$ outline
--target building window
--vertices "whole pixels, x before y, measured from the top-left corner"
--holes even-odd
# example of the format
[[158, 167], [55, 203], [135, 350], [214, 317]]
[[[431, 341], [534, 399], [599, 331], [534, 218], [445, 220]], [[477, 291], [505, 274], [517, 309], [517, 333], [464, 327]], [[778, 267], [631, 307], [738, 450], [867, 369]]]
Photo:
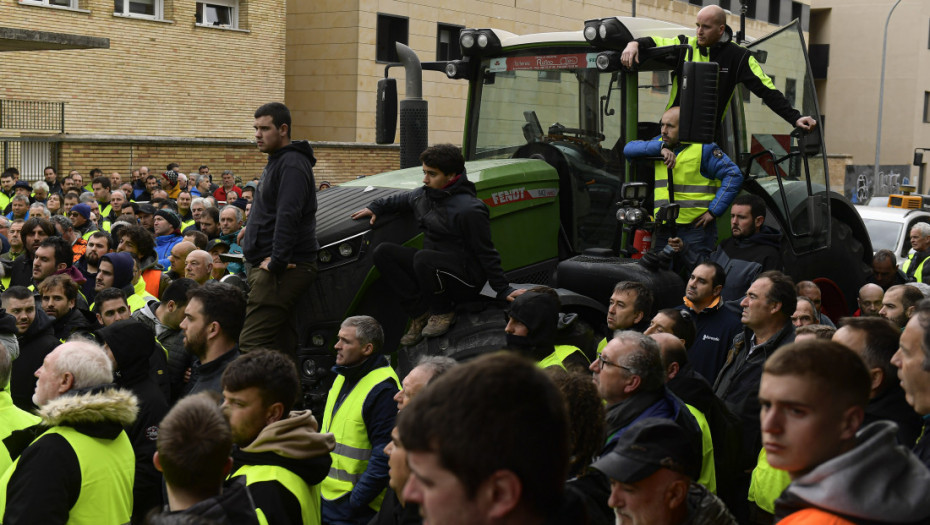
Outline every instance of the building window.
[[209, 0], [202, 2], [197, 2], [196, 7], [196, 24], [204, 26], [238, 29], [238, 17], [239, 4], [238, 0]]
[[792, 20], [796, 19], [801, 20], [803, 17], [803, 4], [794, 0], [792, 3], [792, 15], [791, 13]]
[[769, 5], [768, 19], [769, 23], [774, 24], [779, 24], [780, 16], [780, 10], [781, 4], [780, 0], [770, 0]]
[[163, 0], [114, 0], [114, 15], [146, 18], [158, 20], [163, 20]]
[[786, 77], [786, 82], [784, 94], [786, 98], [792, 107], [795, 107], [796, 101], [796, 79]]
[[925, 92], [924, 100], [923, 117], [923, 123], [930, 123], [930, 92]]
[[395, 43], [399, 42], [403, 44], [408, 44], [408, 28], [409, 22], [408, 18], [382, 14], [378, 14], [377, 25], [376, 61], [381, 62], [399, 62], [396, 50]]
[[463, 27], [455, 25], [443, 24], [439, 23], [437, 31], [437, 42], [436, 61], [448, 61], [461, 59], [461, 52], [459, 44], [459, 35]]
[[19, 0], [25, 4], [34, 4], [38, 5], [51, 6], [62, 7], [72, 9], [79, 9], [79, 0]]

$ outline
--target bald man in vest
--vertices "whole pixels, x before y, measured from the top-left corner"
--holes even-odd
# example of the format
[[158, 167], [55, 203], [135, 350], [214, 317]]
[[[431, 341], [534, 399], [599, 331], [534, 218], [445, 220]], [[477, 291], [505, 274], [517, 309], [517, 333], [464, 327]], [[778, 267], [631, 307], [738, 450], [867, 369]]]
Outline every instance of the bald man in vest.
[[624, 148], [624, 156], [629, 159], [645, 157], [662, 157], [654, 162], [655, 178], [654, 204], [656, 214], [663, 205], [675, 203], [681, 206], [674, 234], [667, 228], [660, 228], [653, 243], [656, 250], [660, 250], [668, 244], [677, 251], [684, 240], [701, 261], [715, 248], [717, 236], [716, 218], [725, 213], [738, 193], [743, 182], [743, 176], [740, 170], [716, 144], [681, 143], [679, 139], [679, 107], [672, 107], [663, 114], [660, 125], [661, 135], [648, 141], [630, 141]]
[[[719, 65], [717, 114], [718, 120], [722, 121], [737, 84], [742, 84], [761, 99], [765, 105], [791, 125], [809, 131], [818, 124], [811, 116], [802, 116], [775, 86], [773, 79], [766, 75], [751, 52], [733, 41], [732, 29], [726, 24], [726, 11], [716, 5], [709, 5], [700, 10], [696, 18], [695, 36], [689, 38], [682, 35], [675, 37], [645, 36], [629, 42], [621, 56], [621, 63], [628, 68], [634, 67], [634, 63], [639, 63], [639, 52], [650, 48], [683, 44], [688, 45], [692, 51], [685, 60], [697, 62], [713, 62]], [[679, 80], [682, 76], [681, 61], [673, 74], [672, 88], [668, 108], [679, 104], [680, 95]]]

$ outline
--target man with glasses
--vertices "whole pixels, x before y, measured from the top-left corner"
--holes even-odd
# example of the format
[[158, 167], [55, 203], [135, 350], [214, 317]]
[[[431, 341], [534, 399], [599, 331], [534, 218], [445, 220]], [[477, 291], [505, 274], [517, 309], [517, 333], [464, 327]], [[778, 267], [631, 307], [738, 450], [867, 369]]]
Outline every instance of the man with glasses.
[[649, 417], [655, 417], [673, 420], [688, 432], [696, 454], [701, 454], [702, 443], [701, 429], [693, 416], [682, 401], [665, 387], [665, 373], [658, 344], [650, 337], [634, 331], [619, 331], [590, 366], [595, 384], [601, 397], [606, 401], [607, 408], [606, 421], [607, 438], [601, 451], [602, 455], [611, 451], [618, 439], [633, 422]]

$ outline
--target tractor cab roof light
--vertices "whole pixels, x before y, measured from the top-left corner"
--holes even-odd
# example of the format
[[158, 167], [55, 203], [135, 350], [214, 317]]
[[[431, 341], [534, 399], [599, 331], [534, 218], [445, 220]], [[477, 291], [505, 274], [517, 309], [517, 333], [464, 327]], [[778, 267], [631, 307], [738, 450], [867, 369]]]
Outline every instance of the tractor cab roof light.
[[634, 40], [632, 33], [629, 30], [617, 17], [610, 17], [601, 19], [594, 19], [586, 21], [583, 33], [585, 38], [589, 43], [603, 47], [616, 50], [622, 50], [630, 41]]
[[489, 29], [466, 29], [461, 31], [459, 40], [463, 56], [483, 55], [500, 52], [502, 48], [500, 40], [493, 30]]

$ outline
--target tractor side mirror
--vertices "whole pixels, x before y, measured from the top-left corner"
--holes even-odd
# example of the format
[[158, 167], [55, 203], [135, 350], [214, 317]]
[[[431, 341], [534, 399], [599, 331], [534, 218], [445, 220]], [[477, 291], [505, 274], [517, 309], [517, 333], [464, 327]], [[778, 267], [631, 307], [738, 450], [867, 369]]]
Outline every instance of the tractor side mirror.
[[398, 106], [398, 98], [396, 80], [395, 78], [383, 78], [378, 81], [377, 86], [376, 117], [376, 144], [393, 144], [395, 140], [397, 124]]

